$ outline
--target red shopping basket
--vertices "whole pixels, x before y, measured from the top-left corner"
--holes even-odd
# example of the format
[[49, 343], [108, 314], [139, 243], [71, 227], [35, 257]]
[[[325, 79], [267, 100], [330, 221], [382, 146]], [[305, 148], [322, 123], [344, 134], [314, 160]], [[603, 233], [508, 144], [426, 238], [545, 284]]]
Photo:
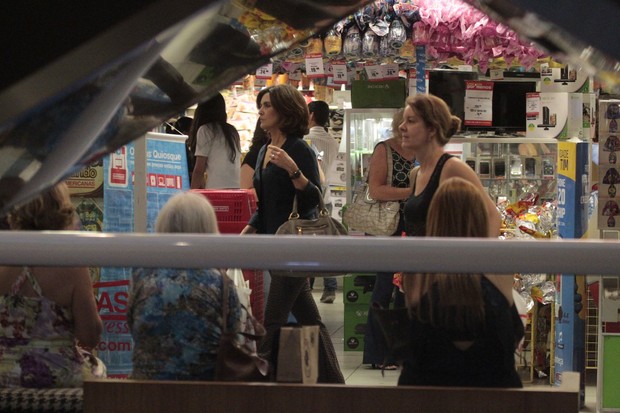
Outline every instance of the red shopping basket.
[[246, 189], [199, 189], [192, 191], [202, 194], [210, 201], [214, 208], [216, 215], [220, 232], [224, 234], [239, 234], [247, 224], [250, 218], [257, 208], [256, 197], [253, 190]]

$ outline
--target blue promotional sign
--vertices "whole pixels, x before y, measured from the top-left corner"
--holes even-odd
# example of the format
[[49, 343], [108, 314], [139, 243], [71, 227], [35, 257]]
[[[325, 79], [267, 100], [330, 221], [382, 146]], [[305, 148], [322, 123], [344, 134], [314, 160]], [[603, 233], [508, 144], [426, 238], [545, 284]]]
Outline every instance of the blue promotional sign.
[[[101, 271], [100, 281], [95, 284], [99, 313], [104, 325], [102, 339], [97, 348], [99, 356], [107, 366], [108, 377], [126, 377], [132, 372], [132, 355], [133, 343], [126, 317], [132, 268], [104, 267]], [[152, 232], [158, 212], [168, 199], [177, 192], [189, 190], [189, 181], [184, 140], [164, 135], [148, 134], [146, 143], [147, 151], [146, 157], [147, 163], [146, 177], [147, 199], [147, 231]], [[104, 213], [103, 228], [104, 232], [132, 232], [134, 228], [134, 204], [135, 146], [131, 143], [120, 148], [104, 159]]]
[[422, 94], [426, 93], [426, 47], [422, 45], [418, 45], [415, 50], [416, 56], [416, 93]]
[[[586, 308], [585, 275], [561, 274], [556, 279], [555, 326], [555, 354], [554, 359], [555, 371], [554, 384], [561, 385], [562, 373], [566, 371], [581, 372], [580, 391], [581, 405], [585, 400], [585, 326]], [[558, 230], [561, 237], [566, 239], [573, 238], [582, 238], [587, 230], [589, 197], [588, 178], [589, 147], [587, 142], [558, 142], [558, 209]]]

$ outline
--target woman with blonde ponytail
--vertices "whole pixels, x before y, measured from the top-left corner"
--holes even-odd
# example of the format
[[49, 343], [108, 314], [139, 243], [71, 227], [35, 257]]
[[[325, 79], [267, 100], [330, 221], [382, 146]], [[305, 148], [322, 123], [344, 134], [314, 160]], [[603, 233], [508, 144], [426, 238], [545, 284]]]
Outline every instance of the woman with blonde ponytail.
[[476, 173], [465, 163], [458, 158], [447, 153], [444, 148], [451, 138], [460, 128], [460, 119], [452, 115], [446, 103], [438, 97], [431, 95], [415, 95], [407, 99], [402, 123], [399, 127], [402, 135], [402, 147], [413, 151], [420, 166], [412, 171], [412, 192], [404, 207], [405, 229], [408, 236], [424, 236], [427, 214], [431, 200], [440, 183], [452, 177], [460, 177], [470, 182], [476, 186], [483, 196], [485, 209], [487, 210], [489, 236], [499, 236], [501, 220], [494, 201], [487, 195]]

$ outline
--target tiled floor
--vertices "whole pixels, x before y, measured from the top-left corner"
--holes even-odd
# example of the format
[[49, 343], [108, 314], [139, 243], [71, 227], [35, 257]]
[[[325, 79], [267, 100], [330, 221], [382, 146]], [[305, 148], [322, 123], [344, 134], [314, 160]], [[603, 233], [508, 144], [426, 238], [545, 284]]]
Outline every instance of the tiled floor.
[[[338, 291], [334, 304], [326, 304], [320, 303], [321, 290], [322, 286], [319, 282], [315, 288], [313, 294], [319, 308], [323, 321], [330, 332], [343, 374], [347, 384], [360, 385], [396, 386], [399, 373], [398, 371], [385, 371], [383, 377], [380, 370], [371, 370], [368, 365], [362, 365], [362, 352], [358, 352], [344, 351], [344, 306], [342, 298], [342, 291]], [[596, 391], [595, 382], [591, 382], [586, 388], [586, 402], [582, 412], [596, 412]], [[553, 413], [552, 408], [549, 413]]]

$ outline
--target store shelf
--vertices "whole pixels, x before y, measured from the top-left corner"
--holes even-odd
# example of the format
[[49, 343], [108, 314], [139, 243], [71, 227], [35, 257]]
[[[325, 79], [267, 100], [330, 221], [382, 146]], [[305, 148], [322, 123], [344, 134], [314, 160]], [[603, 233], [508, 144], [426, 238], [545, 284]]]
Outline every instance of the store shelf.
[[559, 140], [547, 138], [529, 138], [510, 135], [455, 135], [450, 139], [450, 143], [500, 143], [509, 144], [522, 143], [545, 144], [557, 144]]
[[598, 306], [594, 299], [589, 285], [587, 285], [587, 301], [586, 332], [586, 369], [596, 370], [598, 366], [598, 335], [599, 321]]
[[473, 135], [469, 137], [450, 140], [450, 153], [459, 153], [462, 160], [468, 164], [477, 174], [490, 196], [499, 203], [507, 201], [514, 202], [520, 199], [524, 194], [535, 193], [539, 195], [541, 201], [555, 201], [557, 197], [556, 190], [558, 141], [554, 139], [529, 139], [524, 137], [504, 136], [498, 136], [483, 138]]

